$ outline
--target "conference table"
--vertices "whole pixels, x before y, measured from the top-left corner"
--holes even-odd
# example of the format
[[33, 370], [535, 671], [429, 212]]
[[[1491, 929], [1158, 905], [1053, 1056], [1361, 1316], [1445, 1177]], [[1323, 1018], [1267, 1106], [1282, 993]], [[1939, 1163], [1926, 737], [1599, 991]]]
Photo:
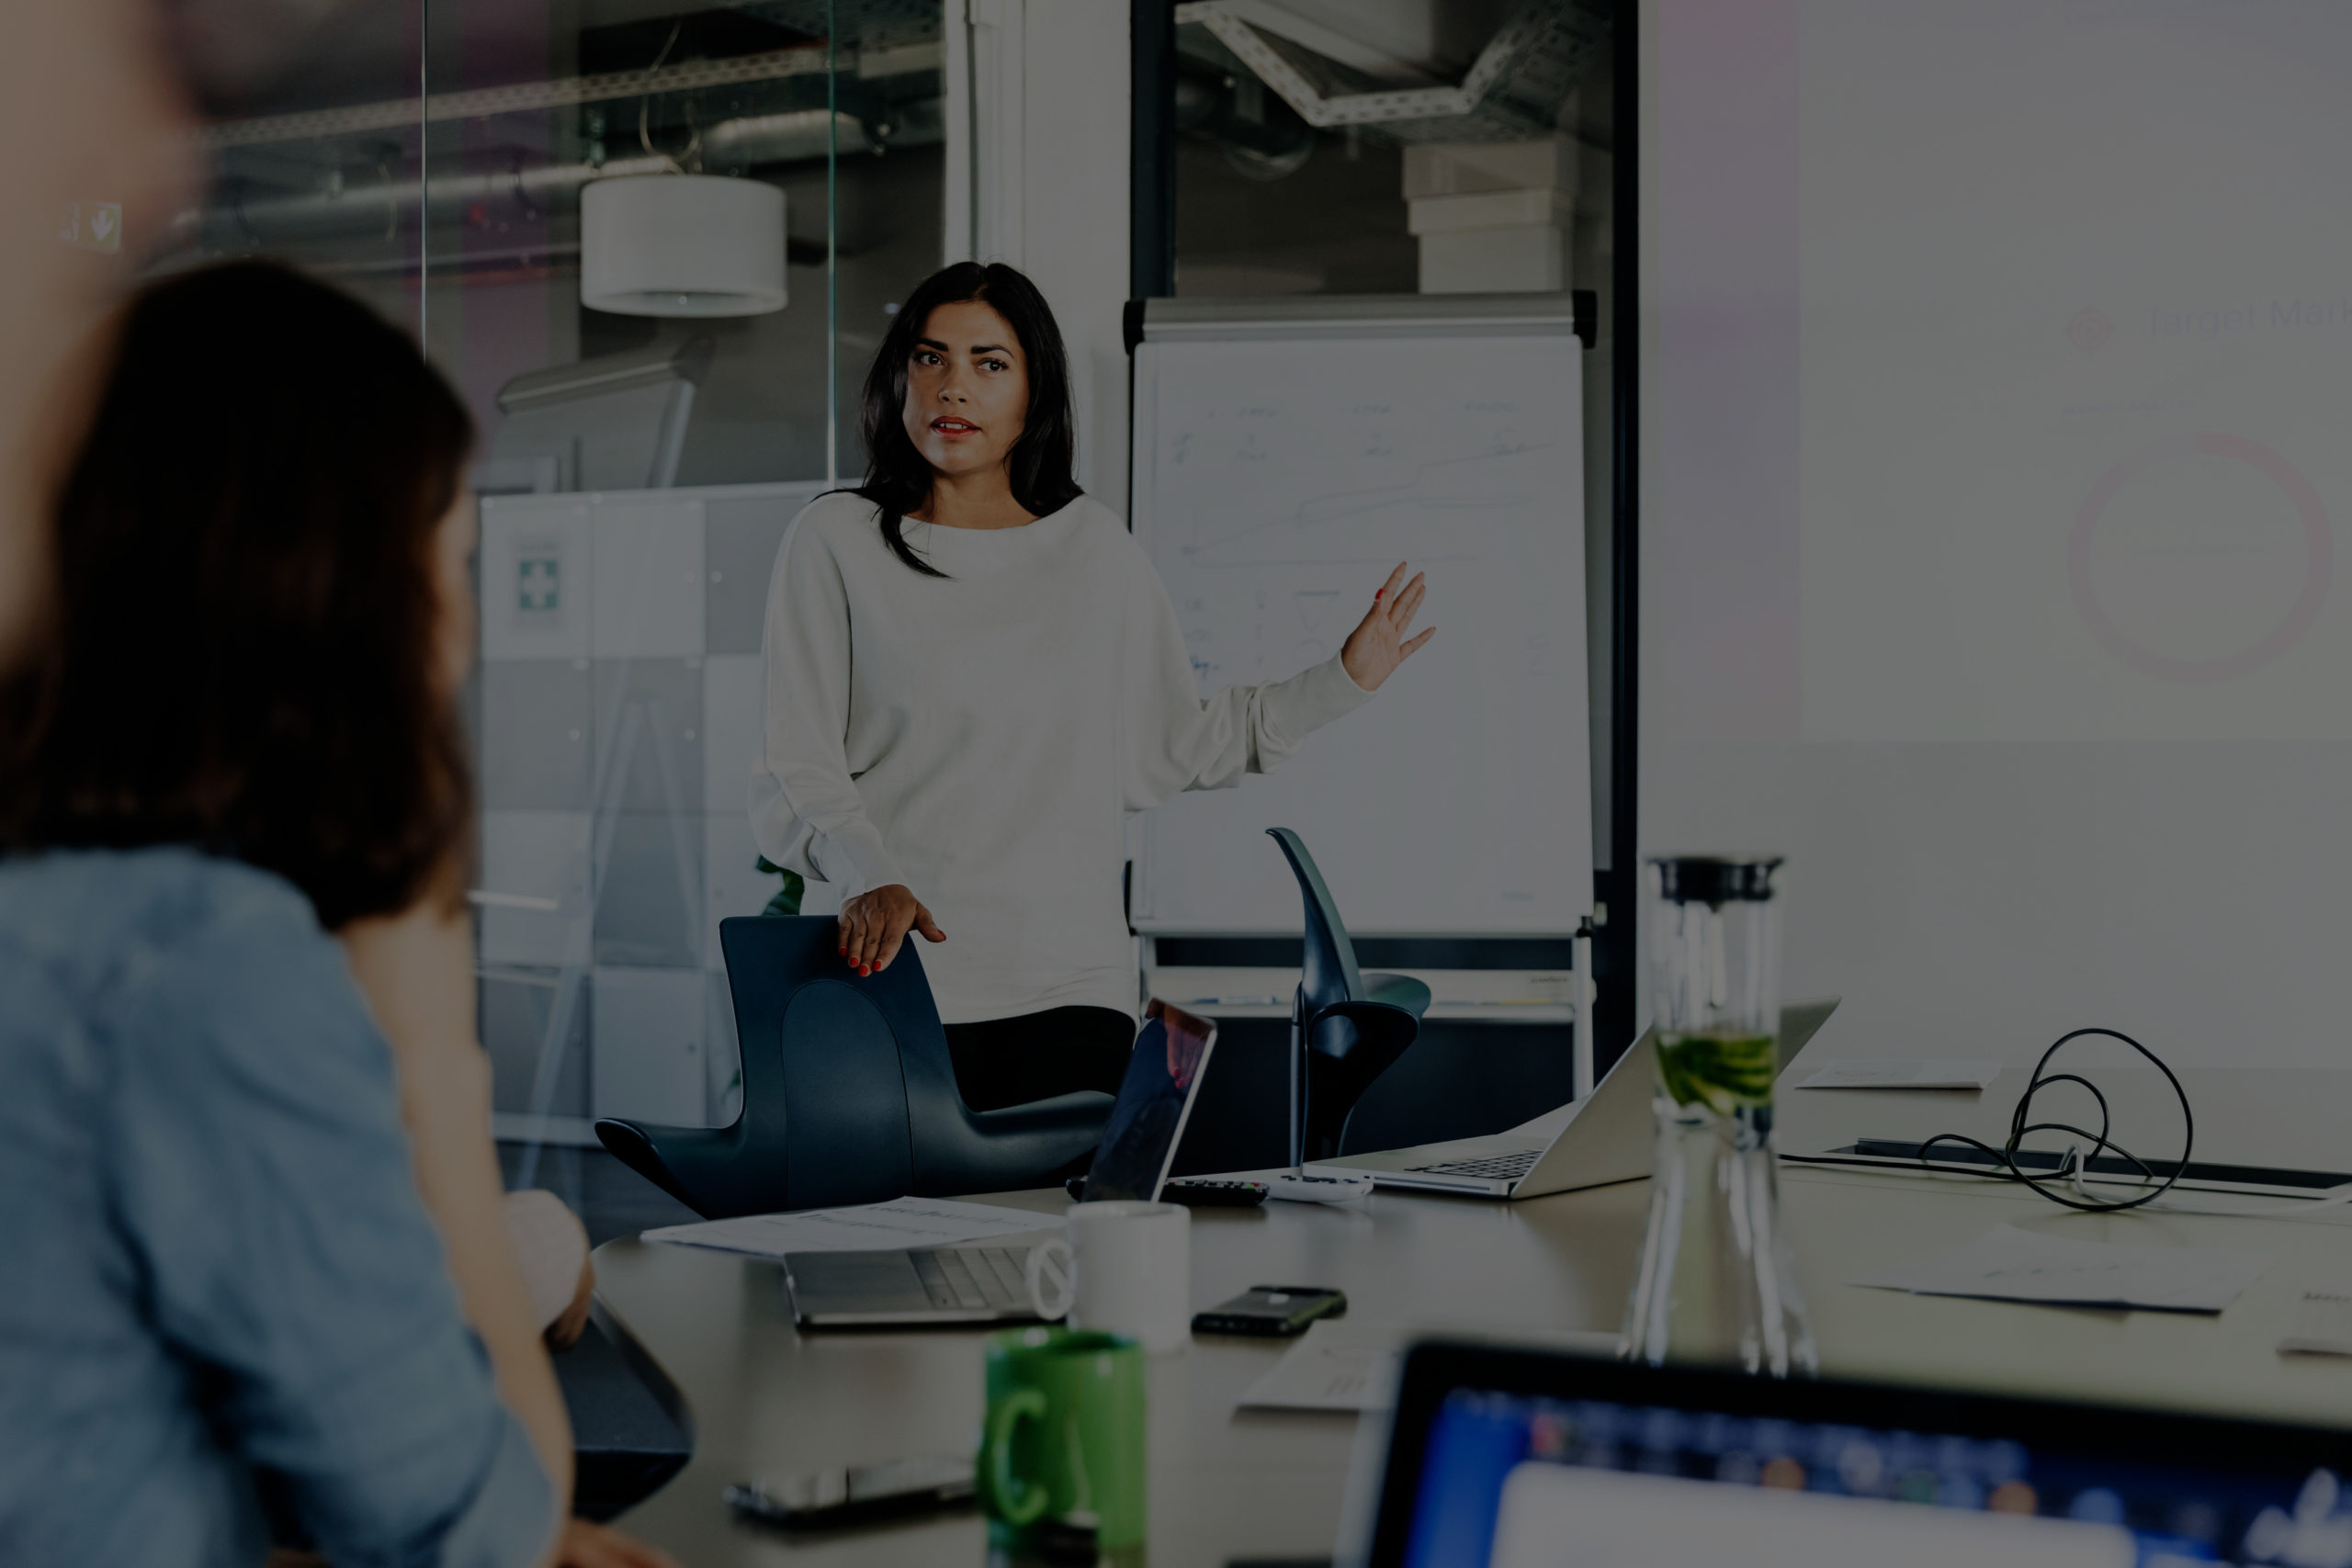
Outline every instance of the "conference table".
[[[1782, 1164], [1782, 1204], [1826, 1374], [2352, 1426], [2352, 1359], [2278, 1352], [2305, 1284], [2352, 1276], [2352, 1211], [2340, 1206], [2282, 1218], [2158, 1213], [2075, 1215], [2013, 1186], [1962, 1178], [1861, 1172]], [[729, 1483], [974, 1448], [981, 1414], [981, 1331], [796, 1332], [776, 1262], [627, 1237], [597, 1249], [598, 1294], [677, 1382], [695, 1418], [696, 1452], [679, 1476], [620, 1521], [696, 1568], [732, 1564], [975, 1564], [988, 1560], [984, 1523], [971, 1513], [820, 1534], [790, 1534], [734, 1519], [720, 1495]], [[1385, 1191], [1343, 1204], [1194, 1211], [1191, 1294], [1196, 1310], [1261, 1283], [1336, 1286], [1349, 1294], [1351, 1320], [1504, 1338], [1616, 1328], [1638, 1263], [1648, 1183], [1637, 1181], [1515, 1202]], [[1288, 1342], [1201, 1338], [1151, 1364], [1149, 1562], [1157, 1567], [1317, 1562], [1331, 1555], [1353, 1466], [1378, 1451], [1379, 1416], [1238, 1408]], [[2221, 1314], [2096, 1310], [1916, 1295], [1851, 1284], [1856, 1276], [1960, 1246], [2000, 1224], [2087, 1240], [2222, 1247], [2269, 1256], [2262, 1275]], [[2352, 1073], [2253, 1070], [2182, 1073], [2198, 1114], [2197, 1157], [2328, 1169], [2352, 1167]], [[1784, 1151], [1951, 1130], [1996, 1135], [2027, 1074], [2011, 1066], [1985, 1092], [1782, 1091], [1780, 1134]], [[2143, 1155], [2177, 1152], [2179, 1114], [2154, 1072], [2099, 1072], [2120, 1136]], [[1055, 1190], [975, 1195], [976, 1201], [1035, 1210], [1047, 1235], [1069, 1201]], [[2251, 1205], [2260, 1201], [2194, 1195], [2189, 1201]]]

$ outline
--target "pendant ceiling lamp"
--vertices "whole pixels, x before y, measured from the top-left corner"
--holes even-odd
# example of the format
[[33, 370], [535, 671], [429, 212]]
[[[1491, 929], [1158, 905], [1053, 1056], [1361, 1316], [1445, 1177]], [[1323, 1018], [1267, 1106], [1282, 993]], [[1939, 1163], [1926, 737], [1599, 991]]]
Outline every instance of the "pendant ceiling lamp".
[[781, 188], [746, 178], [680, 174], [657, 174], [596, 180], [582, 187], [582, 301], [588, 308], [618, 314], [657, 317], [728, 317], [774, 312], [786, 306], [786, 208]]

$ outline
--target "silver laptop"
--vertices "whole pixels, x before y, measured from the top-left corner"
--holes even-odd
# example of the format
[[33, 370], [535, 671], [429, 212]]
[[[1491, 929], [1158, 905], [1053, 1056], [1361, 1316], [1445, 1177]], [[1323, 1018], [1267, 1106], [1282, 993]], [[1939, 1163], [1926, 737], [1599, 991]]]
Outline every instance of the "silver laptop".
[[[1308, 1168], [1320, 1172], [1372, 1177], [1379, 1187], [1461, 1193], [1515, 1200], [1643, 1178], [1652, 1173], [1655, 1126], [1650, 1107], [1655, 1078], [1655, 1031], [1645, 1032], [1585, 1099], [1552, 1113], [1564, 1119], [1547, 1138], [1524, 1132], [1444, 1142], [1316, 1162]], [[1835, 1011], [1839, 998], [1795, 1002], [1783, 1008], [1777, 1058], [1782, 1070]]]
[[[1024, 1280], [1028, 1246], [1019, 1244], [876, 1251], [794, 1253], [783, 1260], [796, 1322], [807, 1327], [863, 1327], [1028, 1321], [1036, 1317]], [[1086, 1179], [1083, 1201], [1157, 1200], [1166, 1179], [1216, 1043], [1216, 1024], [1156, 999], [1150, 1004]], [[1039, 1214], [1040, 1229], [1055, 1223], [1051, 1215]]]

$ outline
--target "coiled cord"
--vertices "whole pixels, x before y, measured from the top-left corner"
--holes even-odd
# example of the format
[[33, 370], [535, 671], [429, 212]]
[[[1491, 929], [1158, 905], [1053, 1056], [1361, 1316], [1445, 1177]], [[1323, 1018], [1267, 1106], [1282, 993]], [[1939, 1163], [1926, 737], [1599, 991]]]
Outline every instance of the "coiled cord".
[[[2064, 1034], [2044, 1052], [2014, 1110], [2007, 1141], [1997, 1148], [1965, 1134], [1939, 1134], [1920, 1145], [1917, 1156], [1924, 1168], [1935, 1168], [1928, 1151], [1947, 1141], [1973, 1148], [1997, 1160], [2003, 1168], [1994, 1179], [2019, 1181], [2050, 1201], [2074, 1210], [2098, 1213], [2123, 1211], [2148, 1205], [2171, 1190], [2188, 1166], [2193, 1146], [2194, 1121], [2188, 1099], [2177, 1077], [2161, 1058], [2132, 1037], [2109, 1028], [2087, 1027]], [[2083, 1175], [2088, 1162], [2109, 1149], [2138, 1168], [2143, 1182], [2156, 1182], [2156, 1171], [2109, 1136], [2110, 1117], [2105, 1098], [2094, 1084], [2078, 1074], [2047, 1072], [2052, 1058], [2069, 1043], [2086, 1036], [2108, 1036], [2131, 1046], [2162, 1072], [2177, 1098], [2185, 1123], [2183, 1148], [2169, 1175], [2136, 1196], [2110, 1200], [2091, 1196]], [[2097, 1133], [2063, 1122], [2029, 1122], [2034, 1098], [2044, 1089], [2065, 1081], [2081, 1085], [2098, 1105], [2101, 1125]], [[2061, 1132], [2094, 1141], [2088, 1154], [2071, 1148], [2057, 1170], [2039, 1176], [2019, 1168], [2016, 1156], [2025, 1137], [2038, 1132]], [[2072, 1194], [2057, 1189], [2062, 1182], [2072, 1189]]]

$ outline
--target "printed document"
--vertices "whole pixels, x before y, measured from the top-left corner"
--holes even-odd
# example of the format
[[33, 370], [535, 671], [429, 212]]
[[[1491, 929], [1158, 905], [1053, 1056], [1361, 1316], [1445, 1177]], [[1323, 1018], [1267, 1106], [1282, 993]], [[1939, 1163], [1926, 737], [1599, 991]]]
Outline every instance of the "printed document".
[[2211, 1248], [2106, 1244], [2059, 1238], [2004, 1224], [1962, 1247], [1854, 1280], [1857, 1285], [1923, 1293], [2069, 1305], [2220, 1313], [2260, 1275], [2271, 1260], [2268, 1256]]
[[1998, 1061], [1976, 1059], [1928, 1059], [1920, 1060], [1838, 1060], [1826, 1063], [1789, 1087], [1800, 1089], [1984, 1089], [1989, 1086], [2001, 1069]]

